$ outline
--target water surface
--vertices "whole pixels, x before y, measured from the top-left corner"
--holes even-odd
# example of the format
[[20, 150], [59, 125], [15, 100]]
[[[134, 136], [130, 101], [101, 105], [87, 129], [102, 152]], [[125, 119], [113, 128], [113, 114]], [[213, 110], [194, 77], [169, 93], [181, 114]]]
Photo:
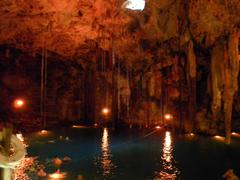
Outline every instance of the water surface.
[[[39, 161], [45, 165], [47, 173], [53, 173], [56, 169], [50, 159], [57, 157], [62, 158], [66, 156], [71, 157], [72, 161], [64, 163], [60, 166], [61, 171], [67, 172], [67, 179], [75, 180], [79, 174], [86, 180], [102, 179], [125, 180], [141, 180], [174, 179], [193, 180], [222, 179], [222, 175], [228, 168], [233, 168], [236, 174], [240, 176], [240, 140], [237, 138], [233, 139], [232, 145], [227, 145], [220, 140], [207, 137], [184, 135], [177, 135], [170, 131], [153, 129], [151, 130], [136, 130], [132, 129], [117, 131], [112, 131], [106, 128], [101, 129], [87, 128], [64, 128], [54, 132], [49, 130], [47, 133], [34, 133], [27, 137], [27, 143], [29, 144], [28, 151], [29, 156], [38, 156]], [[37, 176], [32, 176], [31, 179], [37, 179]]]

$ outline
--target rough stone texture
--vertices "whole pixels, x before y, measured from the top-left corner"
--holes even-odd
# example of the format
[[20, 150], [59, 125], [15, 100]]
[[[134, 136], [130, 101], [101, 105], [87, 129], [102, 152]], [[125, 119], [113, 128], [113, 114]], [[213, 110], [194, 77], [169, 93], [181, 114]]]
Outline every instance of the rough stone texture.
[[[140, 44], [141, 40], [148, 41], [157, 48], [157, 42], [164, 42], [178, 37], [184, 33], [185, 41], [188, 41], [190, 32], [192, 38], [197, 42], [209, 47], [215, 42], [217, 38], [239, 25], [240, 19], [240, 6], [238, 0], [207, 0], [187, 1], [179, 0], [147, 1], [145, 10], [142, 12], [132, 12], [121, 7], [123, 0], [99, 0], [95, 1], [73, 0], [62, 0], [61, 2], [54, 0], [27, 0], [23, 1], [7, 0], [0, 1], [0, 44], [11, 44], [18, 48], [28, 51], [40, 52], [44, 45], [50, 51], [69, 57], [75, 57], [80, 56], [93, 48], [87, 43], [91, 40], [95, 41], [104, 49], [108, 50], [111, 46], [112, 38], [116, 41], [117, 56], [121, 57], [121, 59], [136, 60], [145, 56], [149, 52], [142, 52], [142, 48]], [[87, 45], [89, 48], [82, 48]], [[190, 27], [189, 31], [186, 26]]]
[[[224, 83], [224, 65], [223, 61], [224, 57], [224, 47], [223, 40], [221, 40], [216, 44], [217, 45], [213, 47], [211, 61], [211, 76], [212, 96], [213, 98], [212, 103], [212, 107], [211, 107], [213, 115], [213, 126], [212, 128], [216, 128], [216, 124], [214, 124], [216, 121], [220, 120], [221, 116], [221, 112], [222, 96], [223, 89]], [[223, 63], [219, 63], [220, 60]]]
[[231, 139], [232, 123], [232, 111], [234, 94], [235, 94], [238, 88], [238, 84], [239, 66], [239, 62], [238, 53], [239, 55], [238, 49], [239, 33], [237, 32], [233, 32], [229, 37], [229, 39], [227, 43], [226, 52], [224, 59], [225, 70], [224, 73], [224, 90], [223, 94], [224, 106], [224, 114], [226, 139], [227, 143], [230, 143]]
[[[202, 112], [202, 109], [206, 109], [205, 113], [214, 120], [205, 121], [202, 114], [195, 122], [201, 131], [208, 131], [207, 127], [218, 129], [217, 125], [225, 120], [226, 133], [229, 134], [232, 114], [233, 97], [238, 90], [238, 66], [239, 54], [238, 49], [240, 18], [240, 5], [239, 0], [166, 0], [157, 1], [153, 0], [146, 1], [146, 8], [142, 11], [132, 11], [121, 8], [124, 0], [60, 0], [0, 0], [0, 32], [1, 60], [7, 60], [1, 62], [0, 81], [1, 85], [0, 96], [14, 96], [22, 92], [30, 97], [35, 97], [37, 103], [39, 100], [40, 74], [40, 58], [45, 50], [48, 54], [49, 63], [48, 88], [49, 106], [48, 110], [64, 119], [75, 120], [83, 118], [101, 119], [101, 109], [104, 105], [110, 107], [122, 115], [121, 119], [130, 123], [150, 126], [156, 123], [162, 123], [164, 113], [169, 112], [173, 113], [175, 117], [180, 119], [179, 127], [191, 130], [195, 112]], [[116, 101], [117, 107], [112, 106]], [[208, 82], [208, 93], [206, 87]], [[203, 100], [198, 99], [203, 96]], [[90, 112], [91, 116], [86, 116]]]

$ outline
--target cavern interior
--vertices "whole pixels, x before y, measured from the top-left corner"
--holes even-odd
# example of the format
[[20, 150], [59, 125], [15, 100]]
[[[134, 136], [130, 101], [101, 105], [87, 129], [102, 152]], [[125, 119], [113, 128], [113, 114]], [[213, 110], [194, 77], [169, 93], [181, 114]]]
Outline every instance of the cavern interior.
[[237, 180], [240, 175], [240, 83], [239, 72], [240, 50], [240, 0], [34, 0], [0, 0], [0, 174], [1, 180], [46, 180], [50, 179], [87, 180], [101, 179], [106, 180], [169, 180], [180, 179], [187, 180], [218, 179]]

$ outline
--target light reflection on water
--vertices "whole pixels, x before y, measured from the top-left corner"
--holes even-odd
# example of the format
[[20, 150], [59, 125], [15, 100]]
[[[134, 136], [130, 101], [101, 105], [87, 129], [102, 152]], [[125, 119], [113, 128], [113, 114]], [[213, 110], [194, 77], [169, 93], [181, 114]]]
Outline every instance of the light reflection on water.
[[[116, 135], [107, 129], [82, 129], [77, 129], [66, 131], [53, 132], [50, 134], [25, 136], [29, 145], [28, 150], [29, 155], [34, 157], [39, 156], [38, 161], [46, 167], [44, 170], [48, 173], [53, 173], [55, 169], [50, 159], [57, 156], [61, 158], [68, 154], [72, 158], [72, 162], [67, 162], [67, 164], [63, 164], [62, 171], [67, 172], [67, 179], [76, 180], [77, 176], [81, 174], [84, 179], [114, 179], [118, 180], [153, 179], [157, 180], [178, 179], [218, 179], [226, 169], [226, 163], [230, 164], [233, 168], [237, 170], [240, 159], [237, 153], [240, 149], [240, 143], [238, 140], [227, 149], [224, 143], [220, 143], [210, 138], [201, 137], [189, 138], [190, 136], [185, 137], [167, 132], [163, 129], [158, 131], [160, 133], [153, 133], [149, 136], [143, 136], [143, 132], [139, 133], [133, 130], [128, 130], [131, 132], [122, 132]], [[24, 175], [29, 175], [30, 179], [39, 179], [36, 172], [25, 174], [25, 170], [30, 170], [29, 166], [17, 173], [18, 180], [24, 180]], [[70, 137], [71, 141], [65, 141], [60, 137], [64, 135]], [[55, 143], [47, 143], [54, 138]], [[203, 165], [206, 171], [203, 175], [202, 170]], [[208, 158], [208, 163], [205, 162]]]
[[102, 150], [101, 162], [103, 171], [103, 176], [109, 176], [111, 173], [111, 169], [112, 171], [113, 165], [111, 159], [111, 154], [109, 146], [109, 140], [108, 129], [106, 128], [104, 128], [102, 138], [101, 150]]
[[166, 179], [173, 180], [171, 179], [176, 179], [179, 173], [180, 173], [176, 166], [175, 165], [175, 161], [173, 155], [173, 151], [172, 140], [171, 133], [168, 131], [166, 131], [163, 145], [163, 153], [161, 157], [162, 163], [162, 167], [161, 171], [156, 173], [156, 175], [155, 180]]

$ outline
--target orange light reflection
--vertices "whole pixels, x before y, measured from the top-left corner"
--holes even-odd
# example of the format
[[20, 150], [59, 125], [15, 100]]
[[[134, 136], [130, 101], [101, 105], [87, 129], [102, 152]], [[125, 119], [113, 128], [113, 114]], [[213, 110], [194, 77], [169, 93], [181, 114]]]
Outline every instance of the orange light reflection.
[[112, 164], [111, 159], [111, 155], [109, 147], [108, 128], [104, 128], [103, 132], [102, 141], [102, 145], [101, 147], [102, 151], [102, 155], [101, 162], [103, 170], [103, 175], [106, 176], [110, 174], [111, 172]]
[[49, 174], [49, 177], [53, 179], [62, 179], [66, 177], [66, 173], [64, 172], [60, 172], [60, 170], [57, 170], [55, 173]]
[[177, 168], [174, 164], [175, 162], [173, 155], [172, 139], [171, 134], [168, 130], [167, 132], [166, 130], [165, 137], [163, 145], [163, 153], [161, 157], [162, 163], [163, 165], [161, 171], [157, 173], [157, 177], [154, 178], [156, 179], [176, 179], [176, 178], [179, 173], [178, 169]]

